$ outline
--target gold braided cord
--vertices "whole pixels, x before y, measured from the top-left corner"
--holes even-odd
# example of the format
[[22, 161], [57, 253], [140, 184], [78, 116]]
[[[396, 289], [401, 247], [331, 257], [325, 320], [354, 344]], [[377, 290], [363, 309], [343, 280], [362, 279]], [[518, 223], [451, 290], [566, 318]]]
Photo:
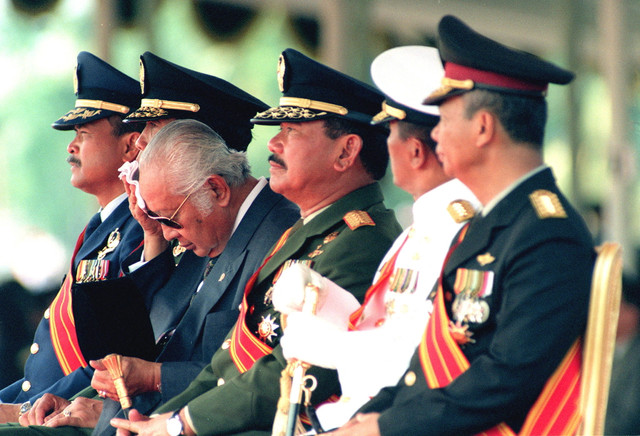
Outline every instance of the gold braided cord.
[[157, 99], [141, 99], [141, 107], [149, 107], [158, 108], [196, 112], [200, 111], [200, 107], [197, 103], [181, 102], [173, 101]]
[[389, 105], [387, 102], [382, 102], [382, 111], [373, 117], [372, 122], [379, 122], [386, 118], [390, 116], [399, 120], [404, 120], [406, 117], [406, 111], [402, 110]]
[[297, 106], [297, 107], [310, 109], [329, 112], [344, 115], [348, 114], [348, 109], [342, 106], [324, 102], [313, 100], [301, 98], [293, 97], [280, 97], [280, 106]]
[[77, 99], [75, 105], [76, 108], [80, 108], [87, 107], [85, 108], [103, 109], [121, 113], [125, 114], [129, 112], [129, 107], [122, 105], [99, 100]]
[[459, 80], [453, 79], [446, 77], [442, 77], [442, 87], [448, 87], [456, 89], [462, 89], [469, 90], [473, 89], [474, 85], [474, 81], [469, 79], [463, 80]]

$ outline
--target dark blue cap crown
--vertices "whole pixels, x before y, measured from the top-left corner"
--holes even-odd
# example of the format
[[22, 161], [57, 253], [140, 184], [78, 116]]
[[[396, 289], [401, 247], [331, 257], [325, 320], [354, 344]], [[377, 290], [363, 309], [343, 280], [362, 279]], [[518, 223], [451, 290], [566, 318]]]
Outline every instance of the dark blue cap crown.
[[140, 83], [143, 94], [140, 108], [130, 115], [125, 122], [144, 122], [163, 118], [196, 119], [208, 125], [224, 139], [228, 146], [240, 150], [245, 150], [251, 140], [251, 130], [253, 126], [249, 121], [256, 113], [267, 109], [268, 105], [239, 88], [220, 78], [188, 69], [163, 59], [150, 52], [145, 52], [140, 58]]
[[253, 123], [270, 125], [285, 122], [300, 122], [317, 120], [329, 117], [339, 117], [362, 123], [369, 124], [371, 117], [378, 112], [384, 96], [373, 87], [313, 60], [299, 52], [290, 48], [281, 53], [278, 64], [278, 83], [283, 96], [280, 100], [280, 105], [258, 114], [252, 119]]
[[114, 115], [125, 116], [136, 108], [140, 101], [140, 89], [137, 81], [124, 74], [91, 53], [83, 51], [78, 54], [74, 77], [74, 90], [77, 97], [75, 107], [53, 123], [52, 127], [59, 130], [68, 130], [73, 129], [75, 125], [84, 124]]

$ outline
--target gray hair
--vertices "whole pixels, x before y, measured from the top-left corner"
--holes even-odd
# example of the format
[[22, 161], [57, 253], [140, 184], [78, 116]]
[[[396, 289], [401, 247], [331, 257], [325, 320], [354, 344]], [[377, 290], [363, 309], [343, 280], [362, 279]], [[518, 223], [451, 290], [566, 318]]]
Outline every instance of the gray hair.
[[[176, 194], [187, 195], [189, 191], [199, 184], [204, 183], [205, 179], [211, 175], [220, 175], [231, 188], [242, 185], [250, 175], [250, 168], [246, 154], [227, 147], [224, 141], [217, 133], [204, 123], [190, 119], [174, 120], [161, 129], [153, 138], [139, 157], [140, 167], [149, 170], [156, 170], [161, 171], [165, 174], [168, 187]], [[211, 203], [206, 200], [204, 193], [195, 192], [191, 197], [193, 202], [201, 211], [211, 210]]]

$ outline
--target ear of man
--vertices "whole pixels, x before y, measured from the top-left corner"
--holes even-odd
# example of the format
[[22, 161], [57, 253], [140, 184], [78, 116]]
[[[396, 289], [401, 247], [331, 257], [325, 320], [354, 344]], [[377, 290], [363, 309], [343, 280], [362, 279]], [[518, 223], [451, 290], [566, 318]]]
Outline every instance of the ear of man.
[[407, 141], [407, 151], [409, 154], [410, 164], [412, 168], [417, 169], [421, 168], [429, 164], [431, 160], [435, 159], [437, 160], [436, 156], [433, 150], [430, 149], [428, 145], [424, 144], [421, 140], [414, 136], [410, 136]]
[[229, 205], [231, 198], [231, 189], [222, 176], [216, 174], [208, 176], [206, 183], [210, 189], [214, 200], [220, 207], [226, 207]]
[[476, 136], [476, 146], [480, 148], [485, 146], [490, 143], [495, 139], [497, 123], [496, 116], [487, 110], [479, 110], [473, 117], [474, 125], [474, 129]]
[[120, 138], [123, 143], [124, 148], [123, 161], [128, 162], [133, 161], [137, 156], [140, 151], [136, 146], [136, 142], [140, 135], [140, 132], [130, 132], [126, 133]]
[[352, 167], [357, 160], [362, 147], [362, 138], [355, 134], [346, 134], [336, 140], [338, 149], [338, 155], [334, 162], [334, 169], [339, 172], [343, 172]]

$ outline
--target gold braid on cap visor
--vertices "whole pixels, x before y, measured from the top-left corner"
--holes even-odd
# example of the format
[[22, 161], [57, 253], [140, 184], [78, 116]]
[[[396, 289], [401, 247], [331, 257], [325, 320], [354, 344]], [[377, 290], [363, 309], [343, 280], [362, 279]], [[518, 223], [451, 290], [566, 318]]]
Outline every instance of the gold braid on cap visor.
[[98, 100], [78, 99], [75, 103], [75, 108], [86, 108], [103, 109], [111, 111], [118, 112], [125, 114], [129, 112], [129, 107], [122, 105]]
[[473, 89], [475, 85], [474, 81], [469, 79], [465, 80], [460, 80], [452, 79], [447, 77], [443, 77], [441, 81], [442, 86], [431, 93], [427, 98], [430, 99], [437, 98], [445, 95], [455, 89], [460, 89], [469, 90]]
[[348, 114], [348, 109], [342, 106], [324, 102], [301, 98], [293, 97], [281, 97], [279, 102], [280, 106], [296, 106], [302, 108], [310, 109], [335, 113], [340, 115], [344, 115]]
[[200, 110], [200, 106], [195, 103], [181, 102], [164, 100], [156, 99], [141, 99], [141, 107], [144, 108], [150, 107], [155, 108], [178, 110], [194, 112], [198, 112]]
[[391, 106], [384, 101], [382, 104], [382, 111], [380, 112], [372, 118], [372, 122], [376, 123], [381, 121], [389, 116], [395, 118], [399, 120], [404, 120], [406, 117], [406, 111]]

